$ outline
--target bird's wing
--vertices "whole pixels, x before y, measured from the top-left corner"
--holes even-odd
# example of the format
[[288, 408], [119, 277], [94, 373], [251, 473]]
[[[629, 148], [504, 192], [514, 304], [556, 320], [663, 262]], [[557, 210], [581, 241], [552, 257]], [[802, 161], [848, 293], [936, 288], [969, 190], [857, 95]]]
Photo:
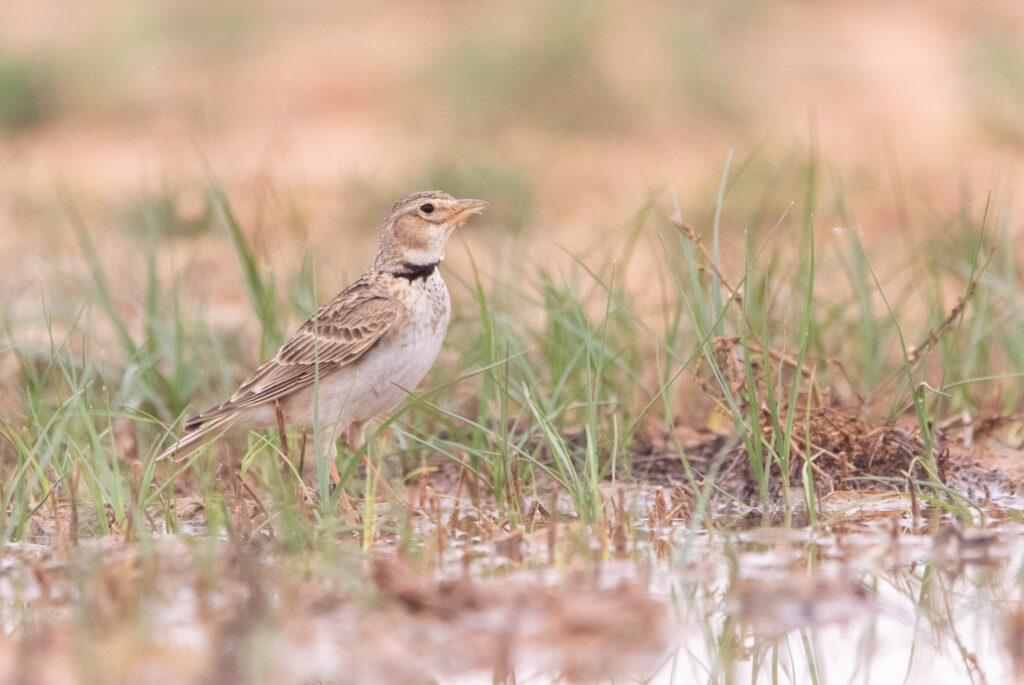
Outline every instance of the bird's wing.
[[321, 377], [357, 360], [379, 340], [397, 319], [398, 308], [386, 288], [365, 277], [352, 284], [332, 300], [321, 307], [282, 347], [275, 356], [260, 367], [239, 388], [229, 400], [189, 420], [185, 430], [194, 430], [212, 418], [280, 399], [313, 383], [317, 377]]

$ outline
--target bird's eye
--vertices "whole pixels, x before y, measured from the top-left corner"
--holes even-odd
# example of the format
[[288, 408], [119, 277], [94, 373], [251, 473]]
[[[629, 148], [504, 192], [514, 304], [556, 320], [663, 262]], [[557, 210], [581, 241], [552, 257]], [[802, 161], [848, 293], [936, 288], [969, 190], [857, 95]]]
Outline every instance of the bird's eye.
[[427, 203], [420, 206], [420, 210], [424, 213], [429, 214], [433, 213], [435, 209], [434, 205], [430, 203]]

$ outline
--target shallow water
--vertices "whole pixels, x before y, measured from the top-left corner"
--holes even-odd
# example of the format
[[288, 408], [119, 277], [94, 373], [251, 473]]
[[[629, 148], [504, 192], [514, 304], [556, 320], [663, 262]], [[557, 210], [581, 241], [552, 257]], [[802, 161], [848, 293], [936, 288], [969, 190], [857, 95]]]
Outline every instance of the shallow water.
[[673, 661], [658, 673], [653, 682], [685, 682], [691, 678], [744, 682], [777, 676], [781, 682], [1014, 682], [1013, 643], [1024, 648], [1023, 636], [1007, 628], [1014, 610], [1020, 606], [1019, 580], [1024, 556], [1020, 524], [1000, 520], [983, 529], [960, 531], [940, 519], [930, 524], [937, 532], [909, 534], [907, 518], [861, 517], [889, 509], [891, 503], [883, 501], [834, 526], [844, 532], [814, 533], [808, 530], [753, 529], [689, 554], [689, 559], [711, 563], [714, 572], [698, 582], [670, 568], [658, 574], [653, 589], [691, 625], [692, 631], [681, 639]]
[[[242, 545], [218, 537], [183, 535], [129, 543], [109, 537], [84, 541], [72, 551], [48, 544], [7, 544], [0, 559], [0, 682], [12, 681], [44, 660], [47, 666], [33, 682], [74, 682], [97, 668], [112, 680], [168, 682], [414, 682], [432, 679], [446, 683], [515, 681], [730, 682], [1016, 682], [1014, 668], [1024, 667], [1024, 609], [1020, 591], [1024, 565], [1020, 500], [1006, 498], [986, 506], [975, 527], [960, 530], [948, 515], [926, 509], [914, 521], [906, 496], [839, 492], [823, 499], [818, 527], [762, 526], [760, 514], [733, 508], [715, 513], [713, 530], [691, 527], [681, 518], [657, 521], [641, 514], [656, 499], [648, 489], [630, 490], [621, 531], [564, 523], [523, 534], [487, 527], [464, 504], [447, 538], [432, 538], [430, 516], [416, 517], [420, 545], [407, 563], [393, 538], [382, 538], [368, 557], [340, 541], [337, 559], [283, 554], [259, 534]], [[451, 520], [454, 501], [443, 507]]]

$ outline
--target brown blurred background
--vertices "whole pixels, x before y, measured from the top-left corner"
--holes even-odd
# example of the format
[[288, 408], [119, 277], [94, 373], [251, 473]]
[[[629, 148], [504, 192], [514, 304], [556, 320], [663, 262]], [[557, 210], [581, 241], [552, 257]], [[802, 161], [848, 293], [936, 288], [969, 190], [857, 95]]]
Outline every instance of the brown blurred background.
[[467, 241], [487, 240], [494, 233], [532, 243], [535, 256], [594, 246], [601, 236], [625, 226], [653, 195], [668, 213], [674, 193], [684, 213], [697, 222], [706, 215], [730, 148], [736, 165], [753, 156], [771, 161], [804, 154], [812, 139], [867, 235], [899, 226], [897, 194], [935, 210], [982, 202], [991, 185], [1006, 199], [1017, 194], [1024, 143], [1024, 3], [1014, 0], [885, 2], [540, 2], [331, 3], [254, 1], [216, 2], [36, 1], [0, 4], [0, 284], [9, 295], [39, 302], [39, 280], [47, 270], [80, 258], [79, 246], [68, 238], [67, 204], [79, 212], [113, 273], [134, 268], [117, 245], [152, 224], [181, 246], [181, 255], [160, 267], [173, 273], [194, 258], [214, 272], [234, 259], [221, 237], [208, 236], [207, 167], [227, 190], [246, 229], [258, 234], [263, 258], [294, 268], [294, 235], [320, 252], [319, 264], [340, 271], [324, 287], [338, 286], [367, 263], [382, 212], [403, 193], [432, 186], [493, 202], [484, 226]]

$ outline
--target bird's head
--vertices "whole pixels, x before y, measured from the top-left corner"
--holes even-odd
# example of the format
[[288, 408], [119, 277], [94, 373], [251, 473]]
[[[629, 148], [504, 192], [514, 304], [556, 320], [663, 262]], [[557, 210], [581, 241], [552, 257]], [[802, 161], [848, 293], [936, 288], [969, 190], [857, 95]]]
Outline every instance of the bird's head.
[[453, 230], [464, 223], [469, 217], [482, 211], [488, 205], [484, 201], [472, 199], [457, 199], [442, 191], [426, 191], [408, 195], [393, 206], [386, 217], [380, 238], [377, 257], [374, 264], [378, 270], [393, 272], [437, 263], [442, 259], [447, 241]]

